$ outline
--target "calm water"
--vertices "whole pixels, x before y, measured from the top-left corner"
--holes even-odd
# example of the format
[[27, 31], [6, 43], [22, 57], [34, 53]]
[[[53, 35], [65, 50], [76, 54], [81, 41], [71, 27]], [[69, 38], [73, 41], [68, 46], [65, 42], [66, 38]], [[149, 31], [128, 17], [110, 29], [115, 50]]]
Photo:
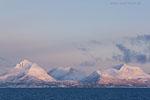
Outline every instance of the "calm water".
[[66, 89], [48, 89], [45, 88], [41, 89], [0, 89], [0, 100], [150, 100], [150, 89], [143, 88], [135, 89], [136, 88], [131, 89], [127, 88], [123, 89], [119, 88], [108, 88], [86, 89], [78, 89], [74, 88]]

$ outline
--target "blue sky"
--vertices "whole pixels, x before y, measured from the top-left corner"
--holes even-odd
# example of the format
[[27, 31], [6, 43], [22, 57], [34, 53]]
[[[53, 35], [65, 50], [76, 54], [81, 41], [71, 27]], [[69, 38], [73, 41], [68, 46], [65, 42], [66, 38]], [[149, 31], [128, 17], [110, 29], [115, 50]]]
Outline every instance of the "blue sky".
[[[136, 37], [139, 35], [150, 34], [149, 30], [150, 22], [150, 13], [148, 13], [150, 6], [149, 7], [150, 1], [146, 0], [106, 0], [54, 0], [43, 0], [1, 0], [0, 3], [0, 45], [1, 49], [0, 52], [0, 56], [8, 61], [13, 65], [18, 62], [26, 58], [34, 62], [36, 62], [44, 68], [47, 69], [51, 67], [64, 66], [62, 67], [69, 66], [77, 67], [79, 66], [84, 69], [88, 67], [88, 69], [105, 68], [105, 66], [110, 66], [114, 64], [122, 63], [122, 61], [112, 61], [112, 56], [115, 54], [121, 54], [121, 53], [116, 46], [117, 43], [124, 43], [124, 38], [129, 37]], [[2, 64], [5, 68], [9, 65]], [[139, 65], [139, 63], [135, 62], [134, 61], [135, 65]], [[150, 68], [144, 67], [145, 70]], [[88, 65], [83, 67], [80, 65]], [[3, 61], [0, 62], [3, 63]]]

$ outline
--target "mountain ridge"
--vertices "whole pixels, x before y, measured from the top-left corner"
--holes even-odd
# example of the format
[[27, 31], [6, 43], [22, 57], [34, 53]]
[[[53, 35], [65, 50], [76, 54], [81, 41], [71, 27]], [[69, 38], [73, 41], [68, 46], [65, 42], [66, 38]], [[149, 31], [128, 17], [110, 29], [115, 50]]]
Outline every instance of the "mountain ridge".
[[150, 87], [150, 75], [144, 72], [140, 67], [130, 66], [125, 64], [121, 64], [116, 66], [113, 66], [110, 68], [102, 70], [97, 70], [87, 76], [85, 73], [77, 69], [69, 67], [67, 68], [57, 68], [51, 69], [48, 73], [43, 69], [35, 63], [33, 63], [27, 60], [24, 60], [17, 64], [16, 65], [16, 66], [7, 73], [4, 74], [0, 76], [0, 87], [46, 87], [81, 87], [79, 88], [86, 87], [132, 87]]
[[54, 79], [50, 76], [41, 68], [36, 64], [34, 63], [32, 63], [26, 60], [25, 60], [23, 61], [22, 61], [13, 68], [9, 73], [5, 75], [0, 77], [0, 81], [17, 81], [22, 80], [27, 77], [31, 77], [37, 79], [37, 80], [46, 81], [55, 81], [55, 79]]

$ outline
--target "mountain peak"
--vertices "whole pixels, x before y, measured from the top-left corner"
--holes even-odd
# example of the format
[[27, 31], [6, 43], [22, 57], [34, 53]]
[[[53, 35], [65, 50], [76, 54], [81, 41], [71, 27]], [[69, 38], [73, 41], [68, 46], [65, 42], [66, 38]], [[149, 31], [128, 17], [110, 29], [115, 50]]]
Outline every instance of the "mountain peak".
[[78, 70], [74, 68], [70, 68], [69, 72], [78, 72]]
[[33, 63], [25, 59], [25, 60], [22, 61], [18, 64], [17, 64], [15, 68], [19, 69], [22, 68], [29, 68]]
[[124, 67], [125, 67], [129, 66], [125, 64], [121, 64], [119, 65], [111, 67], [117, 70], [119, 70]]
[[101, 73], [101, 71], [99, 70], [97, 70], [94, 72], [100, 75]]
[[22, 63], [31, 63], [29, 60], [25, 59], [22, 61], [20, 62]]

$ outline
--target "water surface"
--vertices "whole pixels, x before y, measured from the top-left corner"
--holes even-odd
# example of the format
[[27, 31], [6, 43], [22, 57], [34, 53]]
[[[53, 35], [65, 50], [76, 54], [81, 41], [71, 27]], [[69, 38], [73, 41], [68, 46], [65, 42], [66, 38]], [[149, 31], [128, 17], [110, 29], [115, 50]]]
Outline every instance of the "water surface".
[[3, 88], [5, 89], [0, 89], [0, 100], [150, 100], [150, 89], [148, 88], [80, 88], [82, 89], [78, 88], [44, 88], [36, 89], [38, 88], [23, 89], [23, 88], [21, 89], [17, 88], [19, 89], [13, 88], [15, 89], [9, 88]]

